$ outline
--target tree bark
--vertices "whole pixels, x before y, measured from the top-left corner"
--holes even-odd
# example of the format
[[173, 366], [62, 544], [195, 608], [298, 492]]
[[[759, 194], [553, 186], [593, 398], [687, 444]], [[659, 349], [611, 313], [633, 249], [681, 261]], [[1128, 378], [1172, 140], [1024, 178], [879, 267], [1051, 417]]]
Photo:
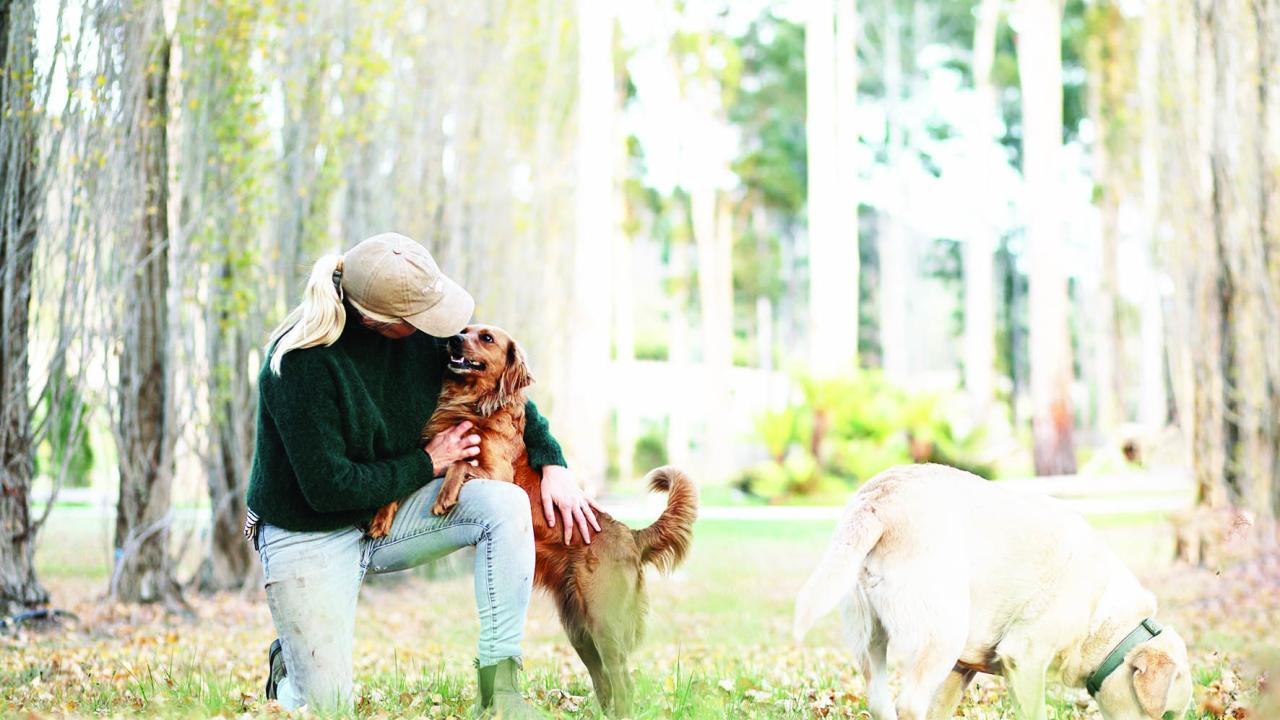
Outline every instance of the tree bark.
[[[982, 425], [988, 417], [995, 390], [995, 331], [996, 327], [994, 257], [998, 230], [986, 205], [975, 208], [973, 232], [965, 241], [963, 259], [964, 289], [964, 382], [975, 424]], [[981, 0], [975, 29], [973, 49], [973, 79], [978, 106], [976, 115], [981, 119], [974, 131], [972, 155], [976, 164], [988, 167], [1000, 161], [998, 141], [998, 101], [991, 75], [994, 60], [1000, 8], [999, 0]]]
[[[255, 558], [251, 545], [243, 537], [242, 526], [247, 510], [245, 497], [252, 458], [255, 425], [253, 395], [244, 361], [253, 343], [243, 320], [232, 316], [227, 297], [212, 301], [207, 324], [207, 358], [210, 370], [207, 385], [212, 417], [211, 453], [207, 461], [206, 478], [210, 502], [210, 547], [197, 575], [198, 588], [205, 593], [239, 588], [256, 572]], [[228, 287], [233, 283], [231, 262], [224, 254], [217, 284]]]
[[[188, 433], [206, 440], [202, 456], [211, 513], [206, 554], [193, 580], [202, 592], [236, 589], [259, 578], [251, 546], [243, 539], [242, 526], [246, 512], [245, 495], [255, 432], [252, 350], [262, 339], [264, 317], [275, 298], [262, 280], [261, 267], [267, 255], [259, 245], [265, 223], [265, 205], [259, 197], [266, 168], [261, 158], [267, 148], [261, 128], [259, 77], [252, 63], [261, 18], [253, 7], [214, 5], [189, 5], [180, 22], [183, 66], [174, 68], [186, 106], [181, 125], [179, 182], [181, 242], [174, 247], [175, 285], [205, 299], [194, 311], [181, 306], [182, 320], [203, 330], [204, 348], [189, 350], [191, 365], [203, 370], [203, 399], [194, 388], [187, 397], [188, 405], [207, 406], [207, 421]], [[299, 193], [288, 179], [298, 205], [290, 213], [301, 211], [310, 192]], [[182, 407], [182, 392], [175, 389], [174, 406]], [[287, 177], [294, 171], [287, 162], [282, 173]], [[203, 421], [206, 413], [193, 413]]]
[[30, 510], [30, 495], [33, 469], [31, 415], [28, 393], [29, 316], [32, 290], [32, 273], [41, 198], [37, 176], [37, 117], [33, 99], [35, 64], [35, 11], [33, 1], [5, 3], [0, 9], [0, 57], [5, 71], [0, 76], [0, 115], [5, 121], [0, 136], [0, 534], [0, 617], [48, 602], [48, 593], [37, 580], [34, 564], [35, 529]]
[[[1213, 510], [1230, 506], [1253, 511], [1261, 531], [1273, 527], [1280, 508], [1280, 418], [1274, 399], [1280, 386], [1280, 302], [1274, 257], [1280, 249], [1280, 229], [1276, 225], [1277, 181], [1280, 171], [1280, 71], [1274, 34], [1280, 17], [1280, 4], [1267, 0], [1250, 4], [1205, 6], [1188, 0], [1153, 8], [1143, 20], [1156, 26], [1144, 33], [1145, 42], [1159, 42], [1159, 48], [1148, 51], [1168, 60], [1160, 64], [1160, 103], [1155, 107], [1163, 145], [1180, 151], [1161, 155], [1159, 234], [1170, 239], [1164, 249], [1175, 291], [1170, 351], [1178, 419], [1187, 441], [1200, 506]], [[1211, 544], [1215, 536], [1210, 532], [1201, 542]]]
[[[1131, 110], [1136, 57], [1129, 39], [1129, 23], [1114, 2], [1098, 3], [1088, 11], [1087, 22], [1090, 32], [1086, 47], [1086, 65], [1089, 71], [1088, 109], [1098, 135], [1093, 148], [1095, 195], [1101, 217], [1101, 231], [1098, 286], [1094, 295], [1096, 311], [1091, 313], [1096, 323], [1093, 329], [1096, 373], [1096, 426], [1106, 435], [1112, 434], [1126, 418], [1123, 388], [1120, 378], [1125, 376], [1123, 365], [1123, 338], [1119, 316], [1120, 288], [1119, 273], [1120, 217], [1122, 206], [1130, 200], [1134, 163], [1134, 149], [1140, 146], [1139, 138], [1135, 137]], [[1135, 282], [1140, 272], [1133, 272]]]
[[694, 189], [690, 198], [698, 266], [699, 302], [701, 310], [702, 360], [705, 425], [704, 473], [709, 481], [727, 480], [732, 471], [732, 434], [728, 425], [717, 420], [715, 413], [723, 411], [730, 403], [729, 374], [732, 368], [733, 318], [732, 255], [733, 230], [731, 213], [726, 199], [713, 187], [707, 186]]
[[174, 436], [171, 419], [168, 320], [169, 255], [167, 119], [171, 42], [165, 31], [162, 11], [157, 4], [126, 20], [133, 32], [125, 60], [133, 72], [126, 76], [143, 87], [128, 138], [136, 165], [141, 199], [132, 233], [134, 245], [129, 250], [130, 273], [123, 280], [123, 300], [128, 319], [123, 328], [118, 368], [118, 432], [120, 463], [120, 488], [115, 535], [116, 560], [109, 589], [113, 598], [128, 602], [181, 601], [168, 551]]
[[839, 26], [833, 0], [810, 0], [805, 30], [807, 178], [807, 201], [809, 256], [809, 323], [810, 367], [816, 375], [827, 376], [849, 371], [856, 365], [858, 332], [858, 283], [857, 204], [853, 189], [856, 181], [856, 132], [853, 115], [856, 105], [856, 58], [853, 45], [856, 16], [852, 0], [839, 0]]
[[883, 43], [884, 65], [883, 73], [886, 114], [886, 157], [887, 175], [894, 188], [888, 201], [878, 214], [877, 246], [879, 255], [879, 333], [882, 367], [887, 378], [899, 383], [906, 382], [911, 372], [909, 323], [911, 318], [910, 299], [914, 276], [914, 238], [906, 220], [907, 212], [906, 199], [909, 194], [906, 178], [906, 122], [902, 110], [905, 84], [902, 47], [903, 31], [899, 9], [891, 2], [885, 2], [886, 17]]
[[578, 0], [578, 133], [577, 230], [574, 253], [573, 294], [573, 322], [570, 385], [567, 389], [567, 424], [562, 431], [578, 476], [593, 488], [602, 485], [606, 468], [606, 430], [608, 409], [602, 391], [611, 354], [609, 284], [610, 254], [618, 228], [613, 212], [614, 158], [612, 148], [615, 98], [612, 43], [615, 12], [611, 0]]
[[1068, 319], [1068, 290], [1061, 252], [1063, 233], [1059, 160], [1062, 138], [1061, 10], [1057, 0], [1021, 0], [1017, 45], [1023, 113], [1023, 170], [1028, 196], [1025, 212], [1029, 250], [1029, 303], [1031, 386], [1035, 470], [1040, 476], [1075, 473], [1074, 416], [1070, 393], [1073, 374], [1072, 349]]
[[1159, 81], [1160, 27], [1152, 12], [1141, 20], [1137, 65], [1140, 112], [1138, 127], [1141, 138], [1139, 170], [1141, 186], [1143, 268], [1141, 301], [1140, 360], [1138, 422], [1149, 428], [1163, 428], [1169, 421], [1166, 354], [1170, 351], [1165, 336], [1163, 303], [1157, 254], [1160, 225], [1162, 132], [1159, 123], [1160, 88]]

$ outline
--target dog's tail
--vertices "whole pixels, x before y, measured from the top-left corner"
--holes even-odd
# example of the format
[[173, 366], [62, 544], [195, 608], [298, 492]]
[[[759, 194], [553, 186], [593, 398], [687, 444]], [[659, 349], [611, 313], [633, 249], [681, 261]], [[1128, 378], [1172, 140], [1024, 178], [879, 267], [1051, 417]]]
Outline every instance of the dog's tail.
[[697, 491], [693, 483], [683, 471], [673, 466], [663, 466], [650, 471], [646, 477], [650, 491], [663, 491], [668, 493], [667, 507], [659, 518], [648, 527], [633, 531], [644, 562], [650, 562], [662, 572], [669, 572], [682, 561], [692, 541], [692, 527], [697, 515]]
[[793, 635], [798, 643], [816, 621], [834, 609], [841, 600], [853, 590], [866, 557], [878, 542], [883, 532], [883, 525], [873, 508], [862, 502], [856, 501], [848, 509], [837, 527], [836, 532], [822, 559], [797, 596], [793, 627]]

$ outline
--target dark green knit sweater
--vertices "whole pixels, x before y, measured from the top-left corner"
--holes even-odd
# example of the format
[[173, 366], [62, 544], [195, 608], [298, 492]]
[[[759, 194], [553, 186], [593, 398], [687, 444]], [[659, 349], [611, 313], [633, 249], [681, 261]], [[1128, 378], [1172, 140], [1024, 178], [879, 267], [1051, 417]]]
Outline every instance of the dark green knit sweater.
[[[349, 309], [344, 332], [334, 345], [290, 351], [283, 358], [279, 377], [265, 363], [259, 375], [259, 400], [256, 447], [247, 496], [248, 507], [264, 521], [291, 531], [320, 531], [367, 523], [377, 509], [424, 486], [435, 476], [430, 457], [419, 446], [419, 434], [437, 405], [446, 365], [445, 341], [420, 332], [395, 341], [362, 326], [357, 315]], [[565, 465], [560, 447], [532, 402], [527, 403], [525, 439], [531, 466]]]

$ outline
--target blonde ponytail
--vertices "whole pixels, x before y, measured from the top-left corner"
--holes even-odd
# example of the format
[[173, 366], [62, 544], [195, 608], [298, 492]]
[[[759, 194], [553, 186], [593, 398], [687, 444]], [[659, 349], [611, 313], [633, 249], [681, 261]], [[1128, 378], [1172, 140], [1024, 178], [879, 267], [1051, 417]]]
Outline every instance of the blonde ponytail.
[[[283, 321], [272, 333], [268, 346], [271, 356], [269, 365], [273, 374], [280, 375], [282, 357], [292, 350], [333, 344], [341, 336], [345, 323], [346, 315], [342, 302], [340, 279], [343, 261], [343, 255], [332, 254], [323, 256], [317, 260], [312, 269], [304, 290], [302, 302], [290, 312]], [[276, 347], [271, 351], [272, 343]]]

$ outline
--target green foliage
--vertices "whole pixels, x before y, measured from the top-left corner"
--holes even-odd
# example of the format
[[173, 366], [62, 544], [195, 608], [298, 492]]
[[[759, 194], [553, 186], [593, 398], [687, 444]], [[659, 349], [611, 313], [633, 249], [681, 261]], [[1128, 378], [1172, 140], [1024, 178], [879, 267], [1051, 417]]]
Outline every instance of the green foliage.
[[640, 476], [652, 469], [667, 464], [668, 459], [665, 435], [659, 428], [650, 428], [636, 440], [633, 458], [633, 471], [636, 476]]
[[805, 129], [805, 97], [804, 29], [801, 25], [766, 13], [751, 24], [746, 34], [737, 40], [744, 76], [752, 79], [736, 95], [729, 111], [730, 120], [743, 129], [744, 153], [732, 166], [748, 193], [759, 198], [766, 206], [790, 216], [800, 216], [806, 197], [807, 149]]
[[796, 496], [834, 499], [889, 466], [912, 462], [943, 462], [989, 478], [994, 469], [973, 459], [980, 455], [983, 438], [979, 430], [961, 435], [946, 418], [946, 397], [940, 394], [906, 389], [889, 383], [878, 370], [862, 370], [837, 378], [825, 379], [797, 376], [802, 400], [781, 409], [764, 412], [756, 419], [756, 433], [772, 459], [746, 470], [737, 483], [747, 493], [777, 501]]
[[94, 462], [90, 433], [91, 406], [75, 382], [68, 377], [57, 388], [51, 383], [46, 389], [37, 410], [36, 425], [45, 425], [44, 439], [35, 457], [37, 475], [58, 477], [65, 466], [65, 475], [61, 478], [64, 485], [72, 487], [85, 487], [89, 485]]

